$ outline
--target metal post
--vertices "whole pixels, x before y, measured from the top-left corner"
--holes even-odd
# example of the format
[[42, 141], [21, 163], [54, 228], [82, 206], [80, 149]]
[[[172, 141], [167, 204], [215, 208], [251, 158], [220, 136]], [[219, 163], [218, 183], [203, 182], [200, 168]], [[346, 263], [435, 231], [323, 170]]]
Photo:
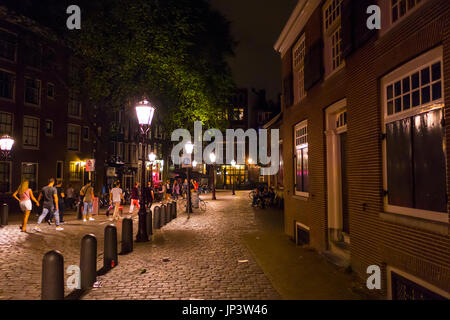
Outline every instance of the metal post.
[[83, 237], [81, 243], [80, 263], [81, 281], [81, 289], [85, 290], [91, 288], [96, 281], [97, 269], [97, 240], [94, 234], [88, 234]]
[[189, 217], [192, 212], [191, 199], [190, 177], [190, 167], [188, 167], [187, 170], [187, 181], [188, 179], [187, 188], [188, 186], [187, 194], [187, 198], [186, 211]]
[[170, 223], [172, 219], [172, 209], [173, 203], [171, 202], [169, 202], [166, 209], [166, 223]]
[[235, 195], [235, 183], [236, 175], [235, 168], [233, 165], [233, 175], [232, 190], [232, 195]]
[[212, 181], [212, 200], [216, 200], [216, 192], [215, 187], [216, 181], [215, 183], [216, 175], [215, 164], [212, 164], [212, 169], [213, 171], [212, 176], [213, 174]]
[[7, 203], [3, 203], [1, 207], [1, 214], [0, 225], [2, 225], [3, 226], [8, 225], [8, 214], [9, 208]]
[[154, 229], [160, 229], [161, 225], [161, 208], [158, 206], [157, 205], [154, 209]]
[[122, 220], [122, 237], [121, 250], [121, 254], [126, 254], [133, 251], [133, 223], [131, 219], [127, 218]]
[[167, 207], [164, 203], [162, 206], [161, 204], [160, 221], [160, 227], [162, 227], [167, 223], [166, 218], [166, 212], [167, 208], [165, 207]]
[[153, 235], [153, 229], [152, 215], [152, 211], [151, 208], [147, 214], [147, 221], [146, 223], [148, 237], [149, 236]]
[[118, 265], [117, 248], [117, 231], [116, 226], [112, 224], [105, 227], [104, 242], [104, 269], [109, 270], [114, 267]]
[[64, 260], [62, 254], [58, 251], [54, 250], [49, 252], [44, 255], [42, 265], [42, 272], [41, 295], [41, 300], [64, 300]]
[[138, 229], [138, 233], [136, 237], [136, 242], [149, 242], [148, 237], [146, 224], [147, 222], [145, 203], [144, 192], [145, 194], [145, 163], [144, 148], [145, 136], [146, 135], [142, 134], [142, 150], [141, 183], [141, 188], [140, 207], [138, 215], [139, 216]]

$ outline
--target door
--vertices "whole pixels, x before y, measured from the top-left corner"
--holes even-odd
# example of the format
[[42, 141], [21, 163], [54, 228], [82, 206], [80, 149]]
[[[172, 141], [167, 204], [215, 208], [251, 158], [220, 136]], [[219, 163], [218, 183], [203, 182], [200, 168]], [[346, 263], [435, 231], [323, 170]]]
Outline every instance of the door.
[[347, 165], [347, 161], [348, 157], [347, 150], [347, 133], [345, 132], [340, 135], [340, 146], [341, 166], [341, 170], [342, 202], [342, 212], [343, 232], [350, 234], [349, 225], [348, 197], [348, 186]]

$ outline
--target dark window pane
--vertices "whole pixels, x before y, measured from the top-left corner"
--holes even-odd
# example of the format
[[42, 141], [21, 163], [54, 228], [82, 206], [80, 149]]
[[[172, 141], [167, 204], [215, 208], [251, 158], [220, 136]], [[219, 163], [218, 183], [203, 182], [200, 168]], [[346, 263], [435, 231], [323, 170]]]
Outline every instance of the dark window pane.
[[388, 203], [393, 205], [413, 208], [412, 160], [411, 139], [411, 118], [407, 118], [402, 120], [387, 124], [386, 127], [386, 141], [387, 159], [388, 195]]
[[421, 70], [421, 84], [422, 86], [428, 84], [430, 81], [430, 71], [429, 67], [425, 68], [426, 69]]
[[392, 99], [393, 97], [393, 85], [389, 85], [387, 88], [387, 99]]
[[397, 98], [395, 101], [395, 110], [396, 114], [397, 112], [401, 112], [402, 108], [401, 110], [401, 98]]
[[411, 78], [412, 85], [412, 89], [417, 89], [419, 86], [419, 72], [418, 72], [414, 74], [413, 74]]
[[393, 113], [393, 101], [389, 101], [391, 102], [388, 102], [388, 109], [387, 107], [388, 111], [388, 115], [392, 115]]
[[441, 82], [436, 82], [432, 87], [432, 99], [435, 100], [440, 99], [442, 97], [442, 93]]
[[406, 0], [401, 0], [400, 3], [400, 16], [403, 16], [406, 12]]
[[411, 107], [410, 100], [410, 95], [408, 94], [404, 96], [403, 97], [403, 110], [411, 109], [409, 108]]
[[412, 106], [415, 107], [419, 105], [420, 105], [420, 95], [419, 90], [412, 92]]
[[422, 88], [422, 104], [424, 104], [430, 102], [430, 87], [428, 86], [424, 88]]
[[414, 173], [416, 208], [433, 211], [446, 212], [446, 165], [443, 144], [445, 133], [442, 123], [442, 109], [422, 114], [414, 117]]
[[403, 93], [406, 93], [410, 91], [410, 78], [408, 77], [404, 79], [403, 80]]
[[399, 81], [395, 83], [395, 96], [397, 96], [401, 95], [401, 81]]
[[397, 7], [393, 7], [395, 8], [392, 8], [392, 22], [394, 22], [398, 20], [398, 12]]
[[441, 78], [441, 63], [439, 62], [432, 65], [432, 81], [435, 81]]

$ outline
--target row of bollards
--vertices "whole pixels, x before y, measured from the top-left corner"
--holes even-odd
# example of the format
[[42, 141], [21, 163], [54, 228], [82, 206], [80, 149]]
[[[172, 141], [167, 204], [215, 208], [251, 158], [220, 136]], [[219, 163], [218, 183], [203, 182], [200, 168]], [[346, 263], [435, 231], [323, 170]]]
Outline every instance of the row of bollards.
[[[64, 300], [64, 259], [61, 253], [55, 249], [45, 254], [43, 258], [42, 270], [41, 300]], [[80, 262], [80, 286], [82, 290], [86, 290], [92, 287], [96, 281], [97, 275], [97, 240], [94, 234], [88, 234], [83, 237], [81, 241]], [[104, 234], [104, 254], [103, 269], [105, 272], [110, 270], [118, 265], [117, 240], [117, 227], [112, 224], [105, 227]], [[147, 231], [149, 235], [153, 234], [152, 229], [159, 229], [177, 217], [177, 209], [176, 202], [171, 202], [160, 207], [155, 207], [154, 212], [153, 227], [151, 223], [147, 223]], [[133, 223], [131, 219], [124, 219], [122, 223], [122, 233], [121, 254], [129, 253], [133, 251]], [[151, 217], [151, 210], [149, 214]]]
[[154, 212], [153, 227], [155, 229], [159, 229], [177, 217], [177, 206], [176, 202], [170, 202], [166, 205], [164, 204], [159, 207], [158, 206], [154, 208]]

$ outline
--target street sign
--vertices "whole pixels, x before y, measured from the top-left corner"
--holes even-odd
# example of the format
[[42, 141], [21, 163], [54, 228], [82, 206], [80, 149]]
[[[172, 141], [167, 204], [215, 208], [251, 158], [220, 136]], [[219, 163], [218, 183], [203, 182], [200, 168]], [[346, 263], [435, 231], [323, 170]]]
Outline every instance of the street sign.
[[188, 155], [183, 154], [181, 158], [182, 166], [182, 168], [185, 168], [192, 167], [191, 157], [192, 156]]
[[94, 172], [95, 170], [95, 159], [88, 159], [86, 162], [86, 172]]

